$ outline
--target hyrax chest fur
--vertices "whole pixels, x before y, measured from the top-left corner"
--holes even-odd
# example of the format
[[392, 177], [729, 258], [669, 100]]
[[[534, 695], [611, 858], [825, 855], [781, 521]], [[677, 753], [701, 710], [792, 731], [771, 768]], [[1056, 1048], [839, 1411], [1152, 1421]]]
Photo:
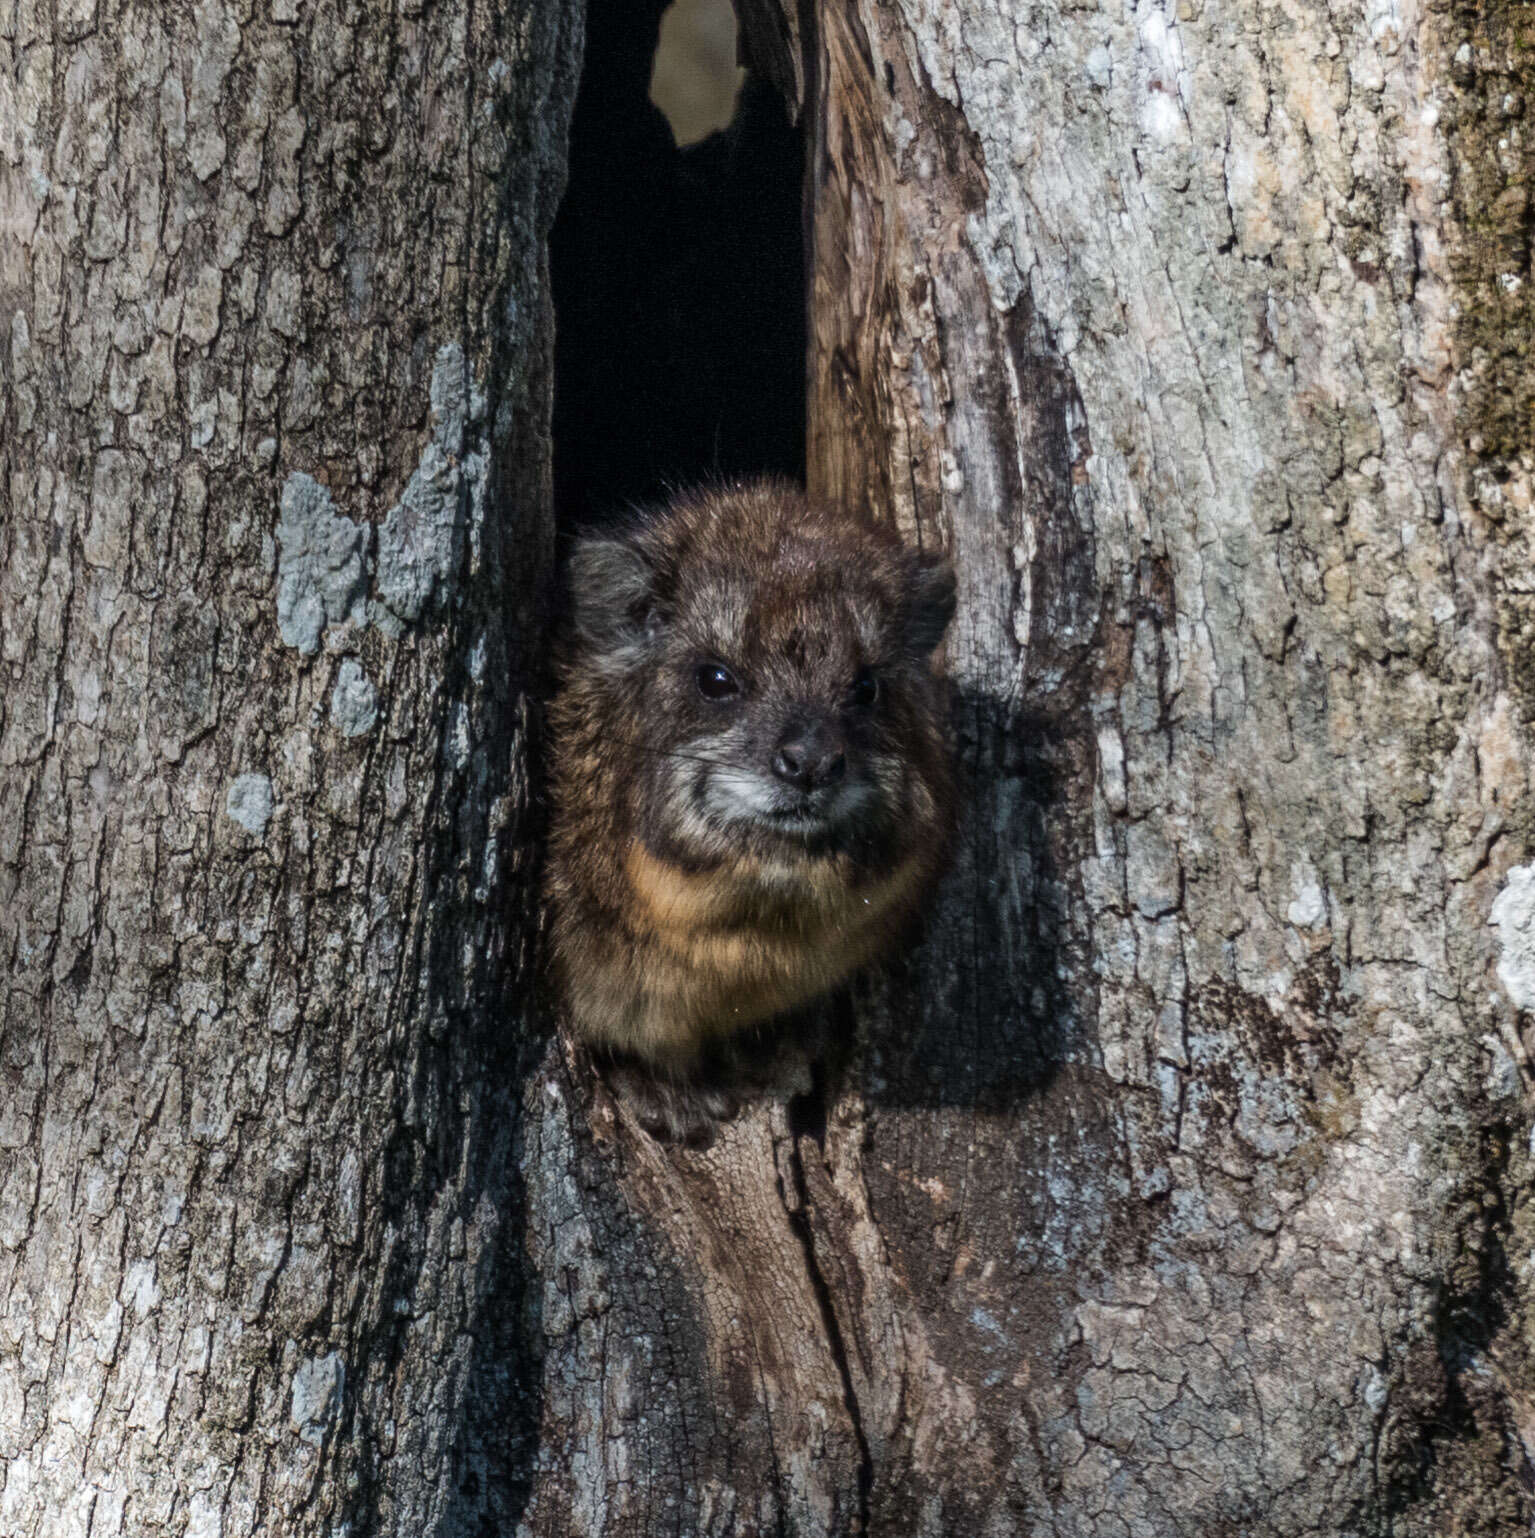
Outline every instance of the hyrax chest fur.
[[819, 507], [786, 483], [767, 481], [694, 491], [623, 532], [585, 539], [572, 554], [573, 620], [552, 712], [552, 826], [549, 874], [554, 956], [572, 1029], [604, 1057], [650, 1130], [691, 1136], [728, 1109], [729, 1097], [709, 1085], [702, 1066], [720, 1044], [829, 990], [890, 946], [942, 867], [953, 812], [945, 692], [932, 660], [954, 610], [954, 574], [944, 559], [905, 548], [895, 533]]

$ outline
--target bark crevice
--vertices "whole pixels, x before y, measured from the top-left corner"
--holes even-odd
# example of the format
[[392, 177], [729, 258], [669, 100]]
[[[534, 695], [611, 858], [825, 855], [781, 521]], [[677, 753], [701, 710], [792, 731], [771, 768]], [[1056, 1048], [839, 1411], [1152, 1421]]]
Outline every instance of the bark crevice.
[[876, 1467], [868, 1438], [831, 1279], [824, 1272], [818, 1256], [813, 1203], [804, 1165], [804, 1145], [811, 1142], [824, 1158], [827, 1109], [827, 1086], [819, 1070], [809, 1093], [793, 1096], [787, 1103], [786, 1163], [791, 1190], [786, 1188], [781, 1175], [779, 1188], [788, 1222], [799, 1243], [809, 1284], [819, 1308], [823, 1335], [841, 1384], [843, 1401], [857, 1449], [856, 1492], [856, 1524], [848, 1531], [866, 1535], [870, 1530], [870, 1514]]

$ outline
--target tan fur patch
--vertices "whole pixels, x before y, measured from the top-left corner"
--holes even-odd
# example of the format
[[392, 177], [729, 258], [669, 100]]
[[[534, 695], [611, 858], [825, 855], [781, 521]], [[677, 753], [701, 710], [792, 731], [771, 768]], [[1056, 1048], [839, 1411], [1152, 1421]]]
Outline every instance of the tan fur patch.
[[809, 1001], [845, 978], [885, 946], [890, 916], [907, 906], [926, 871], [916, 856], [879, 881], [856, 886], [837, 860], [807, 859], [769, 863], [747, 858], [705, 873], [691, 873], [661, 860], [636, 842], [625, 859], [625, 869], [652, 932], [635, 951], [641, 1006], [631, 1018], [638, 1034], [654, 1050], [677, 1035], [695, 1041], [706, 1034], [726, 1034]]

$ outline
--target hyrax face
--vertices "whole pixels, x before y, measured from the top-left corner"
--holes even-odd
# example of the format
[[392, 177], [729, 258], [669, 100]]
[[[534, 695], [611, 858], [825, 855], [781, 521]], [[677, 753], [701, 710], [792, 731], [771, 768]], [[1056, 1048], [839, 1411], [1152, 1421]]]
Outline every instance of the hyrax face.
[[770, 484], [685, 497], [660, 519], [623, 539], [590, 541], [576, 551], [573, 572], [581, 647], [574, 670], [612, 698], [616, 732], [633, 750], [638, 822], [659, 853], [686, 861], [742, 853], [842, 854], [876, 864], [903, 816], [921, 815], [922, 773], [940, 735], [938, 687], [929, 660], [953, 612], [954, 581], [947, 563], [905, 550], [896, 536], [812, 509], [791, 487]]

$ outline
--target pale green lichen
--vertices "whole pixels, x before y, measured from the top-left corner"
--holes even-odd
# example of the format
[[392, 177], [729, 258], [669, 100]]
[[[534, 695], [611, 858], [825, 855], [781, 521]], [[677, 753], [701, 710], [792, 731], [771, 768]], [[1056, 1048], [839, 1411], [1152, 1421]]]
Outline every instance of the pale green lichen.
[[331, 700], [331, 714], [333, 722], [344, 737], [356, 737], [370, 732], [378, 718], [378, 699], [377, 690], [356, 658], [348, 657], [341, 662]]
[[320, 1445], [341, 1407], [345, 1383], [345, 1364], [339, 1352], [331, 1351], [323, 1356], [305, 1361], [295, 1372], [292, 1384], [290, 1408], [290, 1424], [301, 1438], [314, 1445]]
[[1535, 866], [1525, 865], [1510, 870], [1489, 914], [1489, 922], [1498, 930], [1500, 954], [1496, 974], [1516, 1008], [1535, 1011]]
[[324, 627], [349, 619], [363, 619], [367, 581], [366, 556], [369, 530], [336, 513], [329, 491], [308, 474], [293, 471], [284, 483], [277, 535], [279, 546], [277, 612], [282, 641], [308, 656], [317, 652]]
[[437, 350], [431, 383], [432, 435], [398, 503], [389, 510], [379, 530], [377, 601], [372, 607], [372, 617], [386, 633], [398, 633], [400, 623], [417, 621], [429, 603], [448, 599], [463, 555], [466, 532], [482, 511], [489, 463], [477, 431], [485, 407], [482, 397], [471, 387], [462, 347], [450, 342]]
[[274, 801], [271, 780], [264, 774], [251, 772], [239, 775], [230, 786], [226, 801], [226, 814], [239, 825], [258, 838], [263, 837], [273, 812]]

